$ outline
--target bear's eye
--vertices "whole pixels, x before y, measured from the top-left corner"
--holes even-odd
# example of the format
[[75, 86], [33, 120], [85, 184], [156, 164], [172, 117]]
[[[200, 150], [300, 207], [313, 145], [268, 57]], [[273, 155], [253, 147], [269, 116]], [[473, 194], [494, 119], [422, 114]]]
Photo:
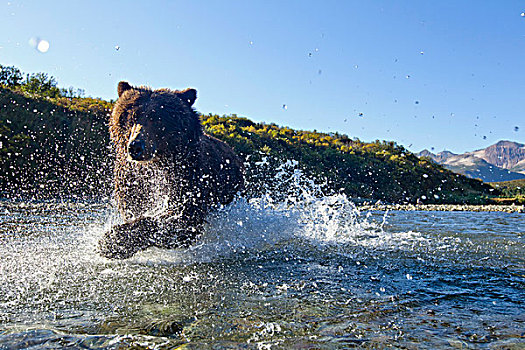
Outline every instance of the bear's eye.
[[120, 125], [124, 127], [125, 126], [128, 124], [129, 124], [130, 117], [130, 113], [126, 111], [125, 111], [119, 115], [119, 121]]
[[120, 119], [122, 123], [129, 123], [131, 124], [135, 122], [137, 118], [137, 112], [134, 110], [129, 111], [128, 109], [121, 114]]

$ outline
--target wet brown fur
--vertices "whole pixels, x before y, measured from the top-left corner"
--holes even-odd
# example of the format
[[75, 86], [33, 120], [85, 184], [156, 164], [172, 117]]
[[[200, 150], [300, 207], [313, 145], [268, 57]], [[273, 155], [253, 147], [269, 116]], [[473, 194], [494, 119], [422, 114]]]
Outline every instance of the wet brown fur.
[[[165, 89], [153, 90], [146, 87], [133, 87], [122, 81], [118, 86], [119, 98], [114, 107], [109, 125], [110, 135], [116, 156], [114, 174], [116, 203], [125, 223], [111, 228], [99, 242], [100, 254], [110, 258], [126, 258], [141, 250], [151, 246], [170, 248], [186, 245], [194, 241], [201, 231], [206, 215], [217, 206], [229, 204], [243, 185], [242, 162], [228, 145], [204, 133], [198, 116], [192, 107], [196, 97], [196, 91], [190, 88], [182, 91]], [[130, 142], [140, 140], [144, 145], [145, 160], [137, 161], [130, 158]]]

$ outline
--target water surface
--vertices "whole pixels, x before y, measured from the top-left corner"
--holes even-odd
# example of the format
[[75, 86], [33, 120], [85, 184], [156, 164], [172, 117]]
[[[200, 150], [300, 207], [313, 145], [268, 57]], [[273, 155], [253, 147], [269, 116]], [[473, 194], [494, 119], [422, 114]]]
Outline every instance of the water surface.
[[106, 204], [0, 202], [0, 348], [68, 348], [119, 349], [123, 348], [256, 349], [432, 348], [525, 348], [525, 215], [487, 212], [360, 212], [342, 195], [301, 202], [276, 204], [262, 198], [250, 201], [241, 199], [210, 218], [204, 237], [191, 250], [172, 250], [150, 249], [128, 260], [114, 261], [101, 258], [96, 251], [96, 241], [115, 219], [114, 211]]

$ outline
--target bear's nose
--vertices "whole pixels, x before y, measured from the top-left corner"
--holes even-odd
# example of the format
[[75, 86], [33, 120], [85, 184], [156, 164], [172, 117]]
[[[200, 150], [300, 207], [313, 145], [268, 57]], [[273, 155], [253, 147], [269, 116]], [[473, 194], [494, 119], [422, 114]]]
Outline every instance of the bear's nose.
[[129, 143], [128, 150], [130, 157], [134, 160], [142, 160], [143, 156], [144, 156], [145, 146], [145, 142], [142, 140], [133, 140], [133, 141]]

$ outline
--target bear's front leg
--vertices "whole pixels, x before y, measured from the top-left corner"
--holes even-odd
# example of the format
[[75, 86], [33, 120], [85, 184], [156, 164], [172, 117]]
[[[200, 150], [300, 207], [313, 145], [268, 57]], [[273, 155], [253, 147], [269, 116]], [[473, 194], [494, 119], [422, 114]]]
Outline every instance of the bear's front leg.
[[152, 239], [152, 245], [155, 245], [156, 247], [168, 249], [187, 248], [196, 241], [201, 234], [201, 230], [196, 228], [181, 228], [177, 226], [167, 225], [161, 225], [163, 226], [161, 230], [162, 234], [157, 236]]
[[122, 259], [129, 258], [137, 252], [145, 249], [155, 244], [154, 238], [159, 229], [158, 224], [153, 218], [142, 218], [131, 222], [113, 226], [99, 241], [99, 250], [101, 255], [107, 258], [114, 259]]

